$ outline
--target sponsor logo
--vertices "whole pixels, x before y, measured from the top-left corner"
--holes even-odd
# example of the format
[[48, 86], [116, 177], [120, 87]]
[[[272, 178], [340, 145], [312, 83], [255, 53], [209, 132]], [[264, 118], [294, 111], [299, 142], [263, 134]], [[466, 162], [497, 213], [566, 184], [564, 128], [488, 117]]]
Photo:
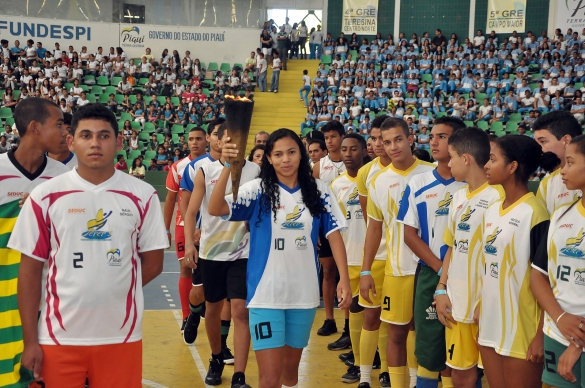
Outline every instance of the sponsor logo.
[[575, 280], [575, 284], [585, 286], [585, 268], [576, 268], [574, 272]]
[[347, 206], [358, 205], [359, 205], [359, 196], [357, 188], [357, 185], [349, 196], [349, 200], [347, 202]]
[[475, 211], [477, 209], [471, 209], [471, 206], [468, 206], [464, 214], [461, 216], [459, 224], [457, 225], [457, 229], [463, 231], [468, 231], [470, 230], [470, 226], [467, 222], [471, 217], [471, 216]]
[[510, 222], [508, 223], [511, 225], [518, 227], [521, 221], [519, 219], [511, 218]]
[[304, 227], [304, 223], [302, 222], [297, 222], [297, 221], [305, 210], [305, 208], [301, 209], [300, 210], [298, 205], [294, 208], [293, 212], [286, 215], [286, 221], [282, 224], [282, 228], [285, 229], [303, 229]]
[[306, 236], [300, 236], [295, 239], [296, 250], [306, 250], [307, 248], [307, 240]]
[[125, 209], [123, 208], [120, 213], [120, 216], [127, 216], [132, 217], [133, 215], [133, 214], [130, 209]]
[[121, 266], [121, 253], [119, 249], [111, 249], [107, 251], [107, 255], [108, 265], [111, 266]]
[[567, 197], [569, 196], [569, 192], [563, 192], [565, 193], [558, 194], [557, 198], [562, 198]]
[[69, 214], [85, 214], [86, 210], [85, 208], [69, 208], [68, 211]]
[[120, 34], [121, 40], [121, 46], [126, 47], [144, 47], [145, 35], [140, 35], [140, 29], [136, 26], [131, 27], [122, 28]]
[[486, 243], [484, 247], [484, 250], [486, 254], [495, 255], [497, 254], [497, 247], [493, 246], [493, 245], [496, 240], [498, 236], [502, 231], [503, 230], [498, 227], [497, 226], [493, 233], [489, 235], [486, 239]]
[[434, 194], [428, 194], [426, 195], [426, 199], [433, 198], [435, 198], [439, 195], [436, 193], [432, 193]]
[[400, 183], [395, 183], [391, 185], [390, 184], [389, 189], [391, 189], [400, 185]]
[[218, 180], [216, 179], [212, 180], [210, 182], [211, 185], [215, 185], [216, 184]]
[[431, 306], [426, 309], [427, 316], [426, 319], [429, 320], [437, 320], [438, 318], [436, 310], [433, 306]]
[[566, 228], [571, 229], [573, 226], [573, 224], [562, 224], [559, 228], [559, 229]]
[[9, 197], [22, 197], [24, 193], [22, 192], [8, 192], [7, 195]]
[[334, 167], [332, 166], [325, 166], [324, 165], [323, 170], [333, 170]]
[[448, 215], [449, 211], [449, 207], [452, 201], [452, 195], [448, 192], [447, 192], [444, 199], [440, 201], [438, 205], [440, 207], [434, 213], [438, 216], [444, 216]]
[[458, 251], [465, 254], [468, 253], [468, 249], [469, 243], [468, 239], [463, 240], [455, 241], [455, 245]]
[[360, 209], [361, 210], [356, 210], [354, 216], [355, 214], [355, 219], [364, 219], [362, 210]]
[[560, 255], [575, 258], [584, 258], [585, 254], [582, 250], [578, 248], [584, 240], [585, 236], [585, 231], [582, 227], [576, 237], [568, 238], [565, 243], [565, 247], [560, 249]]
[[496, 262], [492, 262], [490, 265], [490, 276], [495, 277], [493, 278], [498, 278], [499, 274], [499, 264]]
[[106, 213], [101, 208], [97, 213], [95, 218], [87, 222], [87, 231], [82, 233], [83, 240], [101, 240], [103, 241], [110, 240], [111, 236], [111, 231], [103, 231], [102, 229], [106, 224], [113, 211]]

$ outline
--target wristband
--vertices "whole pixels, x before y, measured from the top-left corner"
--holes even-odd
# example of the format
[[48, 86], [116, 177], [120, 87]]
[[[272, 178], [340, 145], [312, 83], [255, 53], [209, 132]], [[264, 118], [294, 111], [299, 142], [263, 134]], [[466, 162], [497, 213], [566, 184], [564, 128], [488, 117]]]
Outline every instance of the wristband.
[[441, 276], [443, 267], [441, 267], [439, 271], [438, 270], [437, 274], [439, 277]]
[[434, 298], [437, 298], [435, 297], [441, 295], [445, 295], [447, 294], [446, 290], [436, 290], [434, 293]]
[[188, 243], [184, 246], [187, 247], [190, 245], [193, 245], [195, 247], [196, 246], [194, 242], [190, 243]]
[[166, 231], [167, 234], [170, 234], [171, 232], [168, 228]]
[[560, 320], [566, 313], [566, 311], [563, 312], [563, 313], [559, 315], [559, 316], [556, 320], [556, 321], [557, 326]]
[[447, 285], [444, 283], [439, 282], [438, 285], [441, 285], [445, 287], [445, 289], [447, 289]]
[[231, 164], [226, 161], [225, 160], [224, 165], [225, 167], [230, 168], [231, 168]]
[[360, 273], [360, 277], [363, 276], [371, 275], [371, 271], [361, 271]]

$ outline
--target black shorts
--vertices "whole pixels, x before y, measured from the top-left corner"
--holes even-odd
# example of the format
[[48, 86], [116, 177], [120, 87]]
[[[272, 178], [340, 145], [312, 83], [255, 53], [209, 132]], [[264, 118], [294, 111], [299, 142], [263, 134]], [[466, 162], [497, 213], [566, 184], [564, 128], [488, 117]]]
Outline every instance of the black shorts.
[[319, 258], [328, 258], [333, 256], [329, 242], [325, 235], [321, 232], [319, 232], [319, 236], [320, 246], [318, 253]]
[[204, 288], [204, 296], [206, 301], [212, 303], [216, 303], [226, 299], [241, 299], [246, 300], [247, 296], [246, 274], [248, 259], [240, 259], [233, 261], [217, 261], [200, 259], [198, 266], [201, 270], [202, 283]]
[[[193, 270], [192, 271], [192, 285], [195, 286], [202, 286], [202, 279], [200, 266], [199, 265]], [[195, 247], [198, 253], [199, 251], [200, 246], [195, 246]]]

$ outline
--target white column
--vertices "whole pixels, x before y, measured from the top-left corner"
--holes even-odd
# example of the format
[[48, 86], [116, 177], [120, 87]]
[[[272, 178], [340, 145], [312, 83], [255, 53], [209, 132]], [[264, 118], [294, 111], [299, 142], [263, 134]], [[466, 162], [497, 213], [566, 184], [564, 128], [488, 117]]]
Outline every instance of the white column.
[[[470, 5], [469, 22], [468, 37], [471, 41], [475, 35], [475, 29], [476, 31], [475, 24], [475, 20], [476, 0], [470, 0]], [[460, 45], [461, 43], [461, 38], [460, 40]]]
[[548, 27], [547, 31], [551, 34], [551, 37], [554, 33], [554, 30], [559, 26], [555, 25], [557, 24], [557, 16], [558, 4], [558, 0], [550, 0], [549, 3], [549, 12], [548, 23]]
[[322, 0], [322, 27], [324, 39], [327, 35], [327, 31], [328, 32], [327, 28], [328, 18], [328, 0]]
[[393, 33], [395, 45], [397, 42], [400, 31], [400, 20], [401, 4], [401, 0], [395, 0], [394, 24], [394, 35]]

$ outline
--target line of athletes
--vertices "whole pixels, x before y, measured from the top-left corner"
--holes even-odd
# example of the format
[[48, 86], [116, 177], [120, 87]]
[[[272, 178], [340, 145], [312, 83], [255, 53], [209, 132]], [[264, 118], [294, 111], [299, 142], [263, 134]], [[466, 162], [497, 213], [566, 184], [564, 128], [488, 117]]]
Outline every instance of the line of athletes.
[[[437, 165], [420, 161], [412, 156], [412, 140], [404, 121], [379, 117], [373, 122], [370, 135], [377, 158], [363, 166], [367, 148], [362, 136], [344, 135], [344, 129], [332, 121], [322, 129], [329, 154], [314, 165], [313, 176], [330, 184], [349, 225], [342, 235], [346, 247], [353, 299], [345, 326], [351, 337], [352, 353], [344, 355], [350, 367], [341, 380], [347, 383], [360, 381], [359, 388], [371, 387], [372, 362], [379, 348], [382, 368], [379, 379], [382, 386], [436, 388], [440, 379], [443, 387], [480, 387], [478, 366], [484, 369], [491, 387], [537, 387], [543, 382], [560, 387], [581, 387], [585, 364], [581, 355], [585, 339], [583, 331], [585, 308], [580, 287], [585, 286], [585, 270], [577, 267], [585, 254], [579, 249], [583, 236], [585, 210], [579, 198], [585, 186], [585, 139], [578, 123], [570, 114], [555, 112], [538, 119], [534, 139], [524, 136], [506, 136], [492, 141], [482, 129], [466, 128], [458, 118], [439, 118], [431, 133], [431, 151]], [[207, 208], [212, 189], [226, 163], [221, 157], [225, 127], [220, 119], [209, 126], [210, 134], [195, 130], [188, 135], [192, 156], [174, 165], [167, 182], [170, 193], [183, 193], [176, 229], [176, 249], [182, 267], [180, 283], [182, 298], [185, 343], [194, 343], [202, 304], [207, 300], [206, 329], [213, 354], [206, 382], [219, 385], [224, 363], [231, 354], [225, 345], [230, 309], [222, 301], [230, 299], [235, 328], [235, 372], [232, 382], [243, 381], [249, 345], [245, 282], [247, 247], [228, 244], [239, 231], [230, 224], [208, 215]], [[336, 269], [326, 237], [320, 236], [319, 257], [324, 270], [323, 290], [327, 321], [332, 319]], [[541, 182], [536, 197], [528, 191], [527, 181], [543, 159], [545, 151], [557, 156], [559, 167]], [[251, 163], [245, 165], [241, 184], [254, 179], [259, 170]], [[172, 216], [174, 196], [164, 209], [168, 234]], [[193, 267], [193, 289], [186, 282]], [[208, 142], [210, 154], [203, 154]]]

